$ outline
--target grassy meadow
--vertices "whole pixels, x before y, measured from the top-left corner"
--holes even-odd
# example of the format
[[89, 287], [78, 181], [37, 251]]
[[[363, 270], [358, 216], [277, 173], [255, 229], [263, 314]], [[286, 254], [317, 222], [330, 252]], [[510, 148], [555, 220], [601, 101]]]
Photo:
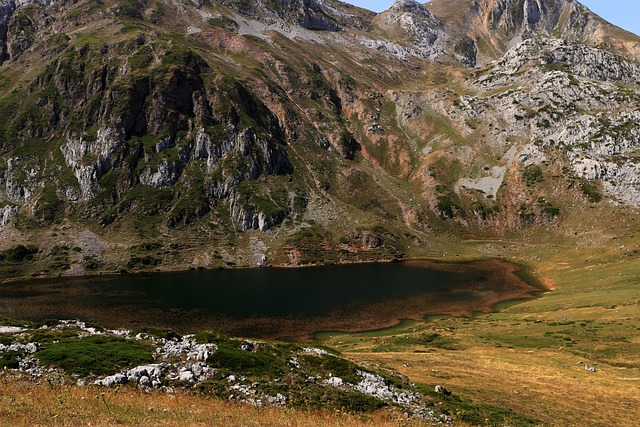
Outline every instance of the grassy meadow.
[[[373, 369], [397, 372], [416, 384], [432, 403], [452, 416], [454, 425], [521, 426], [635, 426], [640, 405], [640, 264], [635, 216], [628, 214], [609, 227], [593, 228], [593, 232], [575, 233], [577, 228], [558, 226], [564, 232], [537, 230], [510, 237], [450, 242], [449, 255], [458, 249], [459, 259], [474, 256], [501, 256], [528, 266], [537, 278], [552, 290], [526, 302], [501, 304], [494, 313], [460, 318], [436, 316], [420, 321], [406, 321], [394, 328], [360, 333], [323, 333], [316, 337], [317, 343], [334, 348], [353, 361]], [[270, 407], [256, 408], [187, 391], [174, 394], [143, 391], [133, 387], [102, 389], [30, 380], [2, 370], [0, 374], [0, 425], [168, 425], [283, 426], [390, 426], [421, 425], [415, 421], [406, 421], [398, 411], [387, 408], [371, 413], [355, 414], [334, 410], [328, 411]], [[435, 385], [442, 385], [452, 392], [452, 396], [433, 393]], [[572, 225], [589, 216], [586, 210]], [[596, 372], [585, 371], [585, 365], [596, 367]], [[581, 228], [590, 230], [589, 222]], [[598, 215], [589, 220], [597, 223]]]
[[[393, 330], [362, 334], [326, 334], [321, 337], [324, 344], [334, 346], [360, 363], [387, 366], [407, 376], [412, 381], [420, 384], [443, 385], [457, 395], [476, 402], [510, 409], [554, 426], [636, 426], [640, 403], [640, 262], [637, 255], [638, 240], [629, 228], [607, 236], [597, 234], [580, 236], [558, 243], [543, 235], [524, 237], [519, 243], [494, 241], [476, 241], [467, 243], [486, 253], [496, 253], [498, 247], [509, 246], [511, 259], [528, 264], [552, 291], [537, 299], [517, 304], [504, 304], [497, 313], [468, 318], [433, 317], [424, 322], [408, 324]], [[585, 371], [585, 365], [596, 367], [596, 372]], [[487, 425], [503, 425], [484, 420]]]

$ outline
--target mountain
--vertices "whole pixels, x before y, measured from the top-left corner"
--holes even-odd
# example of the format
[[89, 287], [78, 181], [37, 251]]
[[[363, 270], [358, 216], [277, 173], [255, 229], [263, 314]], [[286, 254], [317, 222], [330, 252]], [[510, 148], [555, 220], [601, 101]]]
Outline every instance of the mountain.
[[433, 0], [427, 4], [430, 11], [441, 17], [451, 31], [466, 33], [473, 39], [485, 64], [500, 57], [510, 48], [528, 38], [539, 36], [558, 38], [594, 46], [600, 46], [637, 59], [640, 52], [637, 37], [605, 21], [576, 0]]
[[3, 275], [84, 274], [100, 272], [348, 262], [450, 254], [466, 236], [509, 236], [517, 241], [530, 232], [573, 234], [586, 226], [573, 215], [588, 209], [609, 215], [640, 206], [640, 170], [637, 164], [640, 38], [603, 21], [578, 2], [569, 0], [434, 0], [425, 5], [409, 0], [399, 0], [380, 15], [335, 0], [164, 0], [2, 1], [0, 5], [0, 258]]

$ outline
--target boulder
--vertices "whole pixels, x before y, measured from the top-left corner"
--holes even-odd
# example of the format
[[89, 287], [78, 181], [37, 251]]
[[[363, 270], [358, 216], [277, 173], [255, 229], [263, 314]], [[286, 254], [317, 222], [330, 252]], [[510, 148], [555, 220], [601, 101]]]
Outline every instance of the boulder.
[[336, 387], [342, 386], [344, 383], [344, 382], [341, 378], [337, 377], [331, 377], [325, 382], [329, 385]]
[[186, 369], [182, 369], [179, 373], [179, 377], [180, 381], [186, 382], [189, 383], [194, 383], [195, 381], [195, 377], [194, 373], [190, 370]]
[[441, 394], [445, 394], [443, 395], [449, 396], [451, 395], [451, 391], [440, 385], [437, 385], [435, 388], [435, 392]]

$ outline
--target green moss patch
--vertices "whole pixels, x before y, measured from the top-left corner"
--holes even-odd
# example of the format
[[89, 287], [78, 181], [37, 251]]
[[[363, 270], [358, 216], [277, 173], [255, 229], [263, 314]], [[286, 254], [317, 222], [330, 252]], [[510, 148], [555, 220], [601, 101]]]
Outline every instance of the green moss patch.
[[117, 337], [95, 336], [90, 336], [82, 338], [67, 337], [47, 345], [48, 346], [37, 354], [41, 364], [55, 366], [63, 369], [69, 374], [77, 374], [85, 376], [92, 375], [108, 375], [119, 369], [136, 366], [153, 362], [153, 347], [142, 342]]

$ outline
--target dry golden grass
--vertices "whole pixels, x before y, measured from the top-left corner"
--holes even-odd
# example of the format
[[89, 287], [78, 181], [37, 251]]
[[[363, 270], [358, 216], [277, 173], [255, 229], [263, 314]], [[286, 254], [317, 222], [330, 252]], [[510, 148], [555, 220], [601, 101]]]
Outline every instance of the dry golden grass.
[[431, 384], [441, 384], [450, 389], [456, 394], [470, 397], [475, 401], [512, 409], [553, 425], [562, 426], [637, 426], [637, 410], [640, 406], [640, 378], [634, 378], [630, 369], [606, 367], [595, 373], [585, 371], [583, 365], [576, 365], [576, 357], [561, 351], [547, 351], [481, 348], [463, 351], [440, 351], [433, 353], [382, 353], [354, 354], [353, 358], [359, 361], [374, 362], [389, 366], [408, 376], [412, 381]]
[[[556, 289], [539, 299], [507, 307], [500, 313], [479, 316], [474, 320], [454, 319], [437, 319], [379, 336], [392, 341], [393, 335], [413, 337], [435, 331], [448, 338], [455, 340], [458, 350], [418, 347], [399, 348], [396, 353], [372, 352], [376, 347], [367, 336], [335, 337], [344, 342], [343, 351], [350, 351], [349, 357], [360, 363], [375, 363], [390, 367], [406, 375], [415, 383], [440, 384], [452, 390], [455, 395], [470, 398], [474, 401], [511, 409], [555, 426], [637, 426], [640, 404], [640, 262], [637, 249], [640, 245], [635, 216], [629, 216], [612, 236], [599, 235], [579, 236], [574, 244], [551, 239], [547, 242], [532, 238], [530, 244], [514, 248], [510, 256], [534, 267], [538, 275], [552, 281]], [[596, 366], [598, 371], [594, 373], [587, 372], [579, 361]], [[490, 243], [477, 243], [477, 247], [490, 248]]]
[[124, 425], [147, 426], [214, 426], [237, 427], [266, 426], [299, 427], [342, 426], [346, 427], [375, 426], [419, 425], [397, 420], [397, 415], [387, 411], [380, 411], [374, 414], [356, 415], [325, 411], [306, 411], [273, 407], [257, 408], [244, 404], [180, 392], [174, 395], [156, 391], [146, 392], [131, 387], [111, 389], [62, 385], [50, 385], [45, 382], [35, 382], [22, 378], [0, 374], [0, 426], [103, 426]]

